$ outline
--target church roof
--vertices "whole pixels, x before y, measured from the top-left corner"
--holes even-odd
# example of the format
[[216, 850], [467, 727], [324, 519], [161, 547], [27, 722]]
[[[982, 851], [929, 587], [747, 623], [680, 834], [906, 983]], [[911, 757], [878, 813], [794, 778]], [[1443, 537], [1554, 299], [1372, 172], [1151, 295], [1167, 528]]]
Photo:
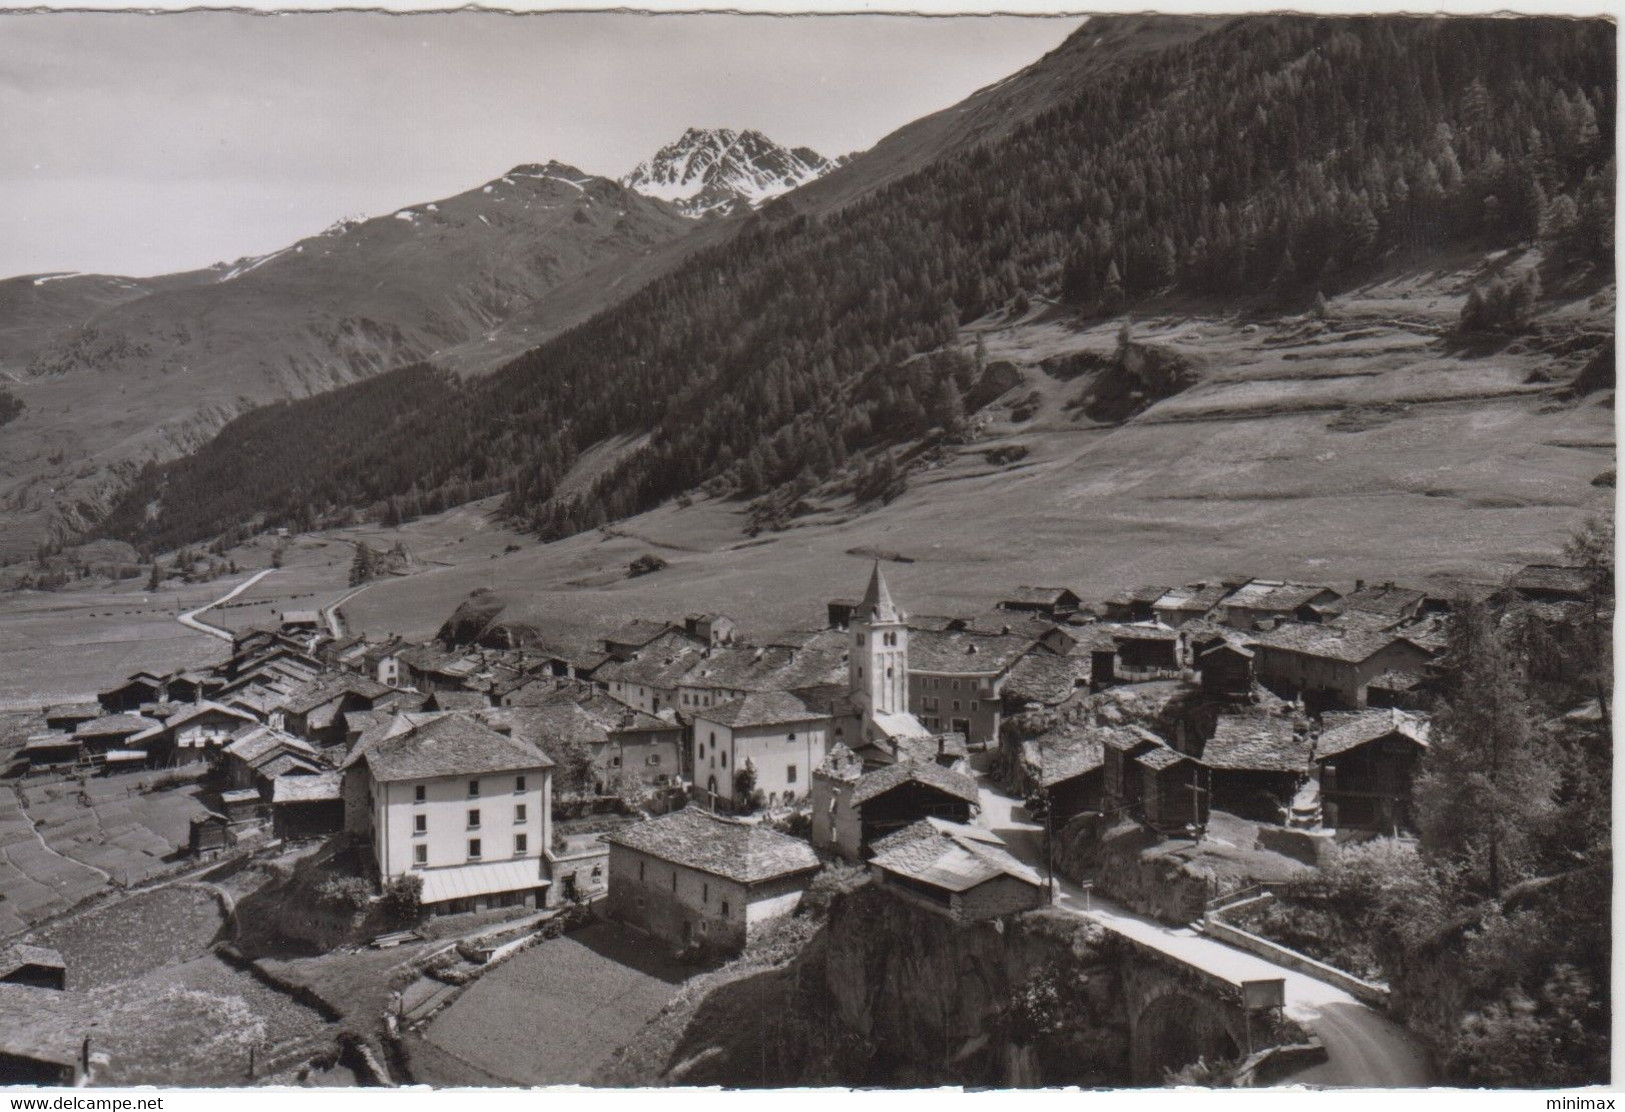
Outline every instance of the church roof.
[[858, 616], [870, 622], [899, 622], [904, 617], [894, 604], [880, 566], [878, 558], [874, 563], [870, 581], [858, 611]]

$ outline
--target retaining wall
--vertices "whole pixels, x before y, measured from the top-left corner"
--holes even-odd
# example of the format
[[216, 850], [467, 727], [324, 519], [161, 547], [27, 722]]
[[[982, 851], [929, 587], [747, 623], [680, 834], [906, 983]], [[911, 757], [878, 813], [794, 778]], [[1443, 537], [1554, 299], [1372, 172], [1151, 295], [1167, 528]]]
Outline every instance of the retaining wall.
[[1388, 987], [1363, 980], [1341, 970], [1214, 918], [1208, 918], [1199, 924], [1202, 931], [1215, 939], [1340, 988], [1365, 1004], [1387, 1011], [1390, 994]]

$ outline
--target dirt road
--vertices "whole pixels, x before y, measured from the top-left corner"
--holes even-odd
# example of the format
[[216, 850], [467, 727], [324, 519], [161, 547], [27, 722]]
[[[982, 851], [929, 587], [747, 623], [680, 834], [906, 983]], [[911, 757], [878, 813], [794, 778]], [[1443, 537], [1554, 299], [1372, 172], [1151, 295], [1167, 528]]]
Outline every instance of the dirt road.
[[229, 642], [235, 639], [230, 631], [198, 620], [197, 615], [231, 600], [266, 576], [271, 574], [275, 569], [265, 569], [256, 573], [217, 599], [205, 605], [179, 615], [176, 620], [181, 624], [191, 629]]

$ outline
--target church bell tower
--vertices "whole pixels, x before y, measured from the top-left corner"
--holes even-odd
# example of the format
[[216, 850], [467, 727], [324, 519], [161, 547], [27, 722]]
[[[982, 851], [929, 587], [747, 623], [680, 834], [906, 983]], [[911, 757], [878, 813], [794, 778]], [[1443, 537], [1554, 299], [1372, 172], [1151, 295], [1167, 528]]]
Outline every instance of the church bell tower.
[[849, 689], [867, 725], [876, 714], [894, 714], [907, 712], [908, 636], [906, 616], [894, 605], [878, 560], [874, 564], [866, 594], [850, 620]]

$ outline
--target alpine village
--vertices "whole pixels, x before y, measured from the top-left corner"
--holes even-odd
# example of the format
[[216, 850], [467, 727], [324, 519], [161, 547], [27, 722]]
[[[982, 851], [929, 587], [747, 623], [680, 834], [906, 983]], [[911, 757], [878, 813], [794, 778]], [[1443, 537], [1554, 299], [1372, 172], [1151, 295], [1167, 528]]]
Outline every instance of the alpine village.
[[[334, 228], [283, 253], [161, 279], [30, 276], [0, 281], [4, 510], [0, 747], [0, 1083], [129, 1086], [1581, 1087], [1610, 1081], [1615, 27], [1602, 19], [1100, 15], [1026, 69], [845, 158], [780, 147], [760, 132], [694, 129], [619, 181], [553, 162], [520, 167], [463, 195]], [[108, 397], [140, 427], [107, 451], [94, 402]], [[492, 278], [499, 246], [523, 239], [547, 264]], [[229, 380], [224, 358], [273, 369]]]

